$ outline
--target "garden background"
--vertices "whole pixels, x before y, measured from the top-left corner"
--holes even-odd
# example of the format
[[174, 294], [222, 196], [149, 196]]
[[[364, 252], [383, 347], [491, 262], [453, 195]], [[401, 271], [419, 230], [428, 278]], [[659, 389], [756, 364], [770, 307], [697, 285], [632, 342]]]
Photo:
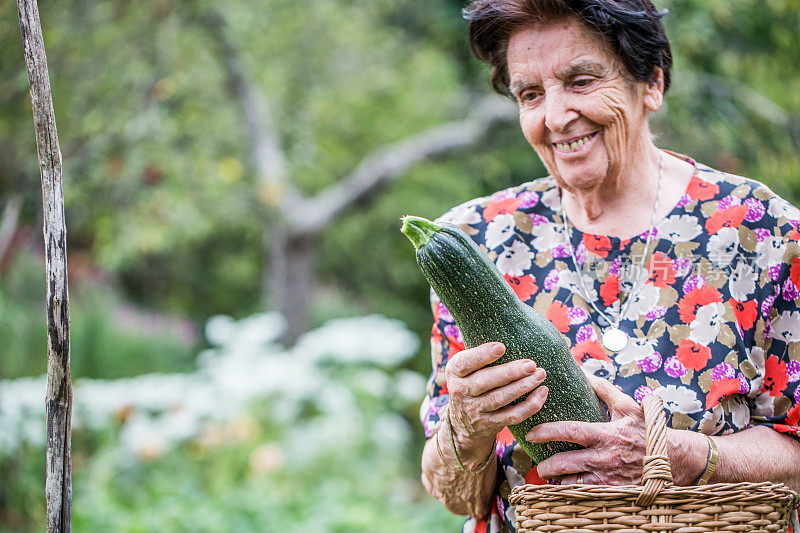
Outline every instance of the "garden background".
[[[418, 479], [423, 438], [417, 413], [430, 367], [428, 292], [397, 219], [406, 213], [435, 217], [451, 205], [544, 175], [544, 169], [517, 129], [513, 106], [490, 97], [486, 69], [469, 56], [460, 0], [265, 0], [261, 2], [190, 0], [41, 0], [40, 9], [63, 156], [72, 322], [71, 349], [75, 395], [73, 442], [73, 525], [76, 531], [240, 531], [333, 532], [456, 531], [461, 521], [427, 495]], [[759, 179], [796, 204], [800, 201], [800, 0], [662, 0], [675, 58], [673, 90], [653, 120], [657, 144], [721, 169]], [[41, 193], [27, 82], [15, 2], [0, 0], [0, 531], [42, 531], [44, 516], [44, 270], [41, 230]]]

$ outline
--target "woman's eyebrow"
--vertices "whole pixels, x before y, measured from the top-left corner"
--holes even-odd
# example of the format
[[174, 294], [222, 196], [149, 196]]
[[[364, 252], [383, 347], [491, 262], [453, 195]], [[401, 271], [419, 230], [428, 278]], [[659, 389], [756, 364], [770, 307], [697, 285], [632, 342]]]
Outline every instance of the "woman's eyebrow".
[[526, 88], [533, 86], [534, 84], [528, 81], [520, 79], [514, 79], [509, 85], [509, 92], [514, 95], [518, 94], [520, 92]]
[[599, 76], [604, 74], [607, 70], [606, 66], [597, 61], [591, 60], [582, 60], [569, 65], [569, 66], [562, 71], [561, 77], [567, 78], [582, 74], [589, 74]]

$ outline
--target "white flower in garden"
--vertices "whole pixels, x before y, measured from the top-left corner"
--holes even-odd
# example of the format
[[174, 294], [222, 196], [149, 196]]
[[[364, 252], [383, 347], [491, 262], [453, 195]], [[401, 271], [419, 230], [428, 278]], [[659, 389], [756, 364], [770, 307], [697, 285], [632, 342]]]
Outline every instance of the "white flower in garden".
[[781, 263], [785, 250], [783, 240], [775, 236], [771, 236], [757, 243], [756, 248], [756, 262], [759, 267], [765, 269]]
[[800, 312], [784, 310], [772, 322], [772, 327], [769, 336], [772, 338], [779, 339], [787, 343], [800, 341]]
[[697, 218], [687, 214], [682, 215], [673, 215], [663, 220], [657, 227], [659, 236], [675, 243], [685, 242], [690, 241], [699, 235], [702, 230]]
[[[337, 443], [336, 453], [354, 453], [351, 448], [368, 437], [369, 421], [356, 400], [356, 393], [366, 392], [374, 397], [389, 398], [396, 393], [415, 403], [424, 395], [425, 378], [410, 371], [400, 371], [394, 384], [386, 371], [416, 354], [418, 339], [400, 323], [376, 315], [331, 321], [306, 335], [291, 351], [272, 343], [284, 321], [276, 315], [257, 315], [240, 321], [219, 318], [208, 328], [209, 338], [216, 346], [199, 354], [197, 372], [182, 374], [152, 374], [117, 380], [77, 380], [74, 387], [73, 427], [102, 432], [119, 424], [118, 447], [126, 456], [143, 461], [155, 460], [177, 444], [197, 437], [214, 424], [232, 421], [231, 434], [251, 434], [246, 422], [254, 399], [268, 401], [270, 423], [281, 424], [301, 441], [291, 440], [293, 449], [308, 441], [312, 459], [320, 453], [317, 436], [323, 433], [328, 441]], [[0, 381], [0, 456], [13, 454], [24, 444], [44, 446], [44, 398], [46, 377]], [[342, 379], [334, 374], [327, 362], [333, 359], [341, 365], [371, 363], [381, 366], [349, 368]], [[312, 401], [318, 415], [307, 424], [297, 424], [298, 416], [305, 411]]]
[[737, 229], [727, 227], [723, 227], [715, 234], [710, 237], [707, 246], [707, 256], [715, 266], [722, 268], [727, 267], [738, 252], [739, 242], [739, 234]]
[[452, 223], [453, 224], [468, 224], [473, 225], [482, 222], [482, 218], [477, 209], [477, 201], [472, 201], [456, 207], [451, 210], [439, 219], [439, 220]]
[[757, 275], [751, 266], [748, 261], [738, 261], [731, 273], [728, 282], [729, 290], [732, 297], [737, 300], [742, 301], [747, 301], [755, 289], [755, 284]]
[[353, 380], [359, 390], [363, 391], [376, 398], [380, 398], [385, 395], [390, 383], [390, 378], [383, 370], [376, 368], [361, 368], [356, 371], [353, 376]]
[[516, 226], [514, 216], [510, 214], [498, 214], [487, 226], [485, 234], [486, 247], [491, 250], [504, 243], [514, 236], [514, 230]]
[[375, 445], [385, 451], [394, 450], [401, 452], [403, 448], [408, 445], [411, 436], [410, 429], [406, 420], [398, 414], [389, 412], [381, 415], [373, 422], [370, 434]]
[[401, 402], [409, 405], [416, 404], [425, 395], [426, 381], [424, 377], [419, 373], [408, 370], [401, 370], [396, 373], [393, 380], [395, 393]]
[[509, 246], [504, 246], [503, 250], [499, 255], [496, 261], [496, 265], [501, 273], [513, 276], [522, 276], [525, 270], [530, 269], [532, 262], [532, 254], [530, 249], [522, 241], [516, 240]]
[[369, 362], [381, 365], [392, 366], [405, 361], [416, 354], [419, 344], [417, 336], [408, 330], [402, 322], [377, 315], [332, 320], [321, 327], [302, 335], [291, 352], [297, 356], [311, 361], [330, 360], [342, 363]]
[[717, 302], [699, 307], [697, 311], [695, 319], [690, 324], [691, 331], [689, 337], [690, 340], [707, 346], [716, 339], [720, 330], [720, 326], [724, 319], [725, 309], [724, 304]]
[[532, 244], [536, 250], [545, 251], [549, 250], [555, 246], [568, 244], [565, 236], [563, 224], [547, 223], [536, 226], [535, 231], [535, 237]]
[[215, 315], [208, 319], [205, 328], [205, 334], [207, 339], [212, 345], [221, 346], [225, 345], [232, 337], [236, 331], [236, 322], [232, 317], [225, 315]]
[[701, 401], [697, 399], [696, 393], [684, 386], [667, 385], [666, 387], [661, 387], [654, 390], [654, 393], [662, 398], [665, 408], [672, 412], [689, 414], [701, 411], [703, 409], [703, 405]]

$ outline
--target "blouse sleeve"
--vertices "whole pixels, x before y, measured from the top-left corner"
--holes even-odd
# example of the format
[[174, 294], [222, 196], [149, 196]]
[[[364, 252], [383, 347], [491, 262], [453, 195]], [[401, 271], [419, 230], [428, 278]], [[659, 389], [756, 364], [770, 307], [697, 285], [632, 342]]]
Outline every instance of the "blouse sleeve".
[[420, 416], [426, 437], [432, 437], [439, 420], [439, 414], [443, 408], [449, 401], [449, 395], [445, 378], [445, 366], [451, 356], [465, 348], [459, 331], [450, 313], [441, 302], [436, 294], [431, 290], [431, 305], [434, 321], [431, 333], [431, 350], [432, 372], [427, 384], [426, 396], [421, 407]]
[[763, 275], [775, 276], [775, 292], [761, 303], [761, 314], [766, 317], [763, 335], [763, 347], [756, 345], [748, 356], [755, 375], [750, 382], [749, 398], [751, 407], [751, 423], [755, 425], [765, 425], [778, 431], [800, 438], [800, 364], [800, 246], [797, 241], [800, 237], [797, 220], [778, 226], [783, 241], [784, 251], [779, 271], [776, 267]]

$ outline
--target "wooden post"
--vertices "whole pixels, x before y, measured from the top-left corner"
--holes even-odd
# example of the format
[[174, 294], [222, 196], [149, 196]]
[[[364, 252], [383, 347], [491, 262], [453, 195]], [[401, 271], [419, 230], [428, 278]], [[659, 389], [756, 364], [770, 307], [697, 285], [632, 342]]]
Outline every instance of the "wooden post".
[[43, 231], [46, 255], [47, 333], [46, 451], [46, 475], [45, 490], [48, 533], [69, 532], [71, 528], [71, 422], [72, 400], [69, 347], [69, 309], [67, 277], [66, 234], [62, 182], [62, 162], [56, 127], [43, 38], [36, 0], [17, 0], [24, 54], [28, 75], [43, 194]]

